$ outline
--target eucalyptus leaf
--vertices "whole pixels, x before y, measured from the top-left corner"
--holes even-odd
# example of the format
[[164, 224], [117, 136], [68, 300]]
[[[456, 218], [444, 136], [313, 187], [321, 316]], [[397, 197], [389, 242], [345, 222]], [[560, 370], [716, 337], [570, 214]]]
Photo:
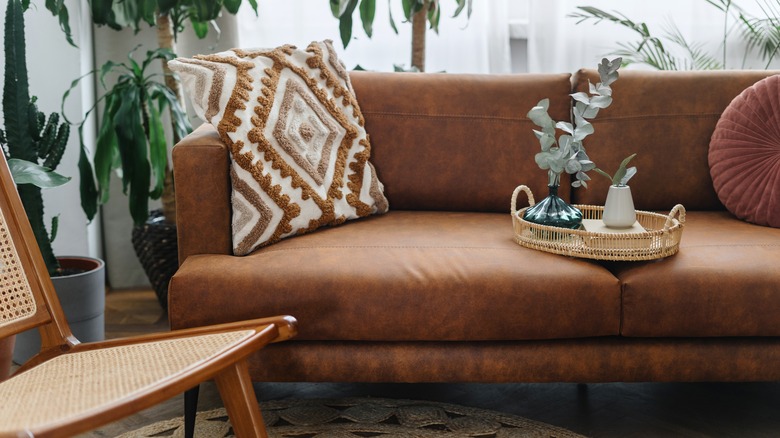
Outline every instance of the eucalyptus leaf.
[[606, 108], [611, 105], [612, 101], [612, 96], [594, 96], [590, 102], [590, 106], [592, 107], [601, 109]]
[[559, 144], [560, 150], [564, 153], [561, 155], [568, 155], [571, 149], [573, 141], [573, 137], [570, 135], [562, 135], [559, 139]]
[[556, 128], [561, 130], [570, 134], [574, 134], [574, 128], [572, 124], [573, 123], [565, 122], [557, 122], [555, 125]]
[[578, 92], [570, 95], [575, 101], [580, 102], [586, 105], [590, 104], [591, 99], [590, 98], [587, 93], [582, 92]]
[[585, 137], [593, 133], [594, 133], [594, 128], [592, 124], [588, 123], [580, 123], [574, 131], [573, 135], [574, 139], [578, 141], [582, 141]]
[[554, 145], [555, 145], [555, 138], [552, 136], [548, 134], [544, 133], [540, 139], [539, 138], [540, 142], [542, 151], [549, 151], [550, 148]]
[[549, 163], [549, 169], [556, 173], [561, 173], [565, 170], [564, 164], [565, 163], [558, 159], [554, 160], [550, 160]]
[[535, 160], [536, 164], [543, 170], [546, 170], [550, 168], [549, 161], [550, 163], [551, 156], [550, 152], [546, 151], [535, 154]]
[[581, 171], [582, 167], [580, 163], [576, 160], [571, 159], [566, 161], [564, 168], [567, 173], [571, 174], [575, 174]]
[[591, 119], [596, 117], [598, 114], [599, 110], [600, 109], [596, 107], [592, 107], [588, 106], [584, 112], [582, 113], [582, 117], [587, 119]]

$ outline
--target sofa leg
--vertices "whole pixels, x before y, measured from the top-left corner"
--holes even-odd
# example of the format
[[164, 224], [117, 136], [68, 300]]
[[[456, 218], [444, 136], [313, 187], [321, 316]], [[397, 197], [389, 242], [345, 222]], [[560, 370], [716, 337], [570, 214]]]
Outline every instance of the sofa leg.
[[184, 438], [193, 438], [194, 434], [196, 416], [199, 393], [199, 385], [198, 385], [184, 393], [184, 402], [185, 406], [184, 419]]

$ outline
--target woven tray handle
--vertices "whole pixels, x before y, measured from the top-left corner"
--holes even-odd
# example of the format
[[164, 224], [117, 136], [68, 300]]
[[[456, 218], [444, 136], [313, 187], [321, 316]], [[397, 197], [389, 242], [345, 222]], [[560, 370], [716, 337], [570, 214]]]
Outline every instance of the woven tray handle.
[[535, 201], [532, 192], [530, 188], [524, 185], [519, 185], [514, 191], [511, 200], [511, 214], [515, 215], [517, 211], [516, 205], [517, 203], [517, 197], [521, 190], [525, 193], [528, 199], [529, 205], [531, 207], [535, 206]]
[[673, 207], [668, 216], [664, 226], [664, 232], [668, 232], [670, 227], [674, 224], [674, 217], [678, 215], [678, 220], [680, 224], [684, 224], [686, 217], [686, 210], [682, 204], [678, 204]]

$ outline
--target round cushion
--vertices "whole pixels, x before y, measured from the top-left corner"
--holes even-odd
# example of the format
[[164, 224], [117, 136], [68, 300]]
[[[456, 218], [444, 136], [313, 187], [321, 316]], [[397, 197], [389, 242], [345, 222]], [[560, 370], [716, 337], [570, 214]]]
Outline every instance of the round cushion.
[[714, 188], [720, 200], [729, 211], [739, 218], [755, 224], [780, 228], [780, 74], [762, 80], [745, 90], [731, 102], [719, 119], [710, 142], [709, 163]]

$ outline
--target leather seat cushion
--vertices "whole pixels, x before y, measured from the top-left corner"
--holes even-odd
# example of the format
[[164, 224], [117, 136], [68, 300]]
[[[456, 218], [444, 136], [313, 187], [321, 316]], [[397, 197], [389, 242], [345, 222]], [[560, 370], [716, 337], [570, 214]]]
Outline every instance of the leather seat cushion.
[[392, 211], [385, 215], [362, 219], [340, 227], [328, 228], [280, 242], [243, 257], [224, 255], [199, 255], [188, 257], [171, 281], [169, 296], [170, 322], [175, 329], [277, 314], [293, 314], [299, 321], [299, 340], [371, 340], [375, 341], [480, 340], [521, 340], [590, 337], [618, 334], [620, 321], [620, 287], [617, 279], [598, 263], [554, 255], [523, 248], [513, 242], [511, 220], [508, 214]]
[[626, 336], [653, 337], [780, 336], [780, 230], [746, 223], [725, 212], [688, 212], [679, 254], [659, 261], [635, 263], [615, 263], [609, 267], [623, 283], [623, 315], [622, 334]]

